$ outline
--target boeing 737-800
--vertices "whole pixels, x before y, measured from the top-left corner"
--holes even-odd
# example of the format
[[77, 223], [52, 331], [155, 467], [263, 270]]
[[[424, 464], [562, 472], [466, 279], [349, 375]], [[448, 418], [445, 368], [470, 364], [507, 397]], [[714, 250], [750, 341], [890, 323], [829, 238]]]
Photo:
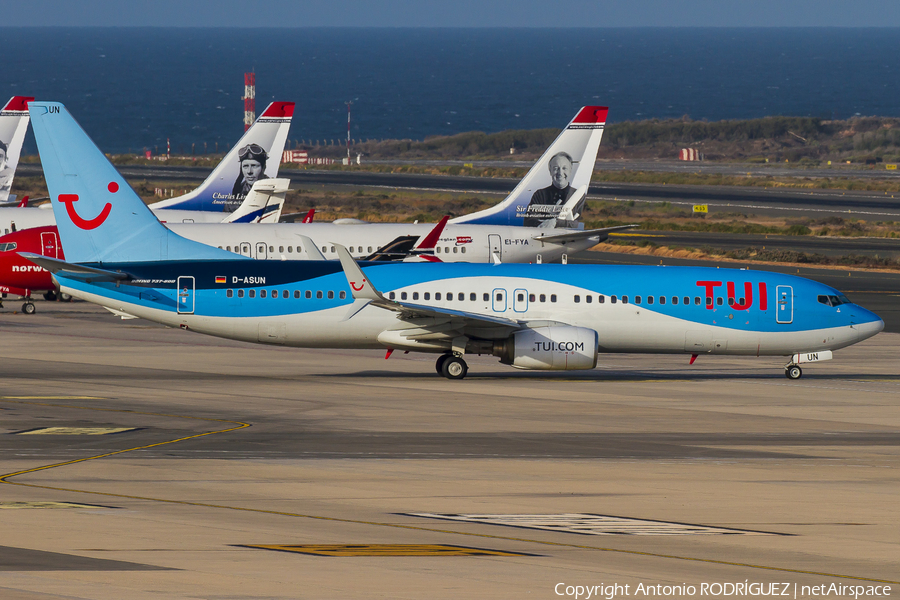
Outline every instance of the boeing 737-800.
[[[230, 339], [303, 347], [397, 349], [438, 354], [436, 369], [447, 378], [462, 379], [467, 373], [464, 353], [496, 355], [504, 363], [523, 369], [573, 370], [594, 368], [600, 352], [675, 353], [696, 356], [702, 353], [789, 357], [784, 372], [792, 380], [801, 376], [800, 363], [829, 359], [832, 352], [871, 337], [883, 329], [882, 320], [829, 286], [797, 277], [768, 272], [686, 267], [580, 265], [510, 265], [357, 263], [343, 247], [335, 247], [341, 261], [270, 262], [249, 259], [181, 237], [161, 225], [60, 103], [34, 102], [29, 107], [67, 262], [28, 253], [24, 256], [52, 272], [63, 291], [105, 307], [114, 312]], [[64, 169], [57, 152], [70, 158]], [[95, 223], [84, 228], [81, 218]]]

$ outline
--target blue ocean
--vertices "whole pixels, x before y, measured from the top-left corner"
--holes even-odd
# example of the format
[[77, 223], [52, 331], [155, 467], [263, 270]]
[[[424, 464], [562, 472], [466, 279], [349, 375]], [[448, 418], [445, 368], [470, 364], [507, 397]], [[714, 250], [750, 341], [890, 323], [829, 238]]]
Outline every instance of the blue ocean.
[[[488, 132], [564, 126], [582, 104], [609, 105], [611, 122], [652, 118], [734, 119], [781, 115], [845, 118], [857, 115], [900, 116], [900, 29], [644, 29], [372, 29], [0, 28], [4, 45], [0, 100], [18, 94], [63, 102], [105, 152], [163, 151], [168, 137], [174, 154], [227, 149], [242, 134], [244, 72], [256, 72], [258, 113], [271, 99], [297, 102], [290, 141], [345, 139], [348, 101], [352, 101], [352, 135], [353, 139], [418, 138], [477, 130]], [[34, 138], [28, 137], [25, 152], [35, 153]]]

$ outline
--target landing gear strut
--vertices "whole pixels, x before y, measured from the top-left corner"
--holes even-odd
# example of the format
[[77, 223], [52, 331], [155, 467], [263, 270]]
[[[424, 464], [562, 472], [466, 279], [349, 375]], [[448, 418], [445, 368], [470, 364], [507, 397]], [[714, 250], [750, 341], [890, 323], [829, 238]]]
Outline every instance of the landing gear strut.
[[435, 364], [436, 370], [439, 374], [449, 379], [453, 379], [458, 380], [462, 379], [466, 376], [468, 368], [466, 362], [459, 356], [452, 354], [444, 354], [439, 356]]
[[785, 374], [788, 379], [795, 380], [799, 379], [802, 375], [802, 369], [797, 365], [794, 364], [785, 366]]

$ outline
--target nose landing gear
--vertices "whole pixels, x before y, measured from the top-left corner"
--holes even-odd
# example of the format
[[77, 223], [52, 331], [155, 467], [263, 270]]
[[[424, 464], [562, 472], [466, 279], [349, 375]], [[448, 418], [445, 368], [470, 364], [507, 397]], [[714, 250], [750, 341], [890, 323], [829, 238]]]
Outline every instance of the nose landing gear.
[[788, 379], [795, 380], [799, 379], [802, 375], [802, 369], [797, 365], [787, 365], [785, 368], [785, 374]]

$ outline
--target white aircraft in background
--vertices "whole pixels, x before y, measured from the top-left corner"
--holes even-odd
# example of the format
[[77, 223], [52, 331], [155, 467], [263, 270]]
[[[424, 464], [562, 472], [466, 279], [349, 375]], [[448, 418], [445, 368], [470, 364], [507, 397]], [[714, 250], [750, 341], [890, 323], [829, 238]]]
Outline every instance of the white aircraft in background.
[[486, 210], [444, 221], [440, 224], [370, 223], [353, 219], [340, 219], [331, 223], [281, 223], [250, 227], [231, 225], [227, 227], [211, 224], [168, 224], [171, 230], [187, 238], [253, 258], [275, 260], [329, 260], [338, 258], [337, 246], [346, 246], [354, 258], [378, 261], [393, 260], [445, 262], [556, 262], [568, 254], [589, 248], [606, 239], [611, 232], [627, 228], [632, 225], [588, 230], [579, 222], [607, 115], [607, 107], [583, 107], [516, 187], [501, 203]]
[[19, 159], [30, 117], [27, 108], [27, 103], [35, 98], [20, 96], [13, 96], [0, 111], [0, 206], [16, 204], [16, 196], [10, 196], [10, 191]]
[[[293, 102], [272, 102], [200, 186], [184, 195], [154, 203], [149, 207], [160, 220], [169, 223], [224, 223], [232, 221], [231, 213], [241, 205], [254, 182], [272, 179], [277, 176], [295, 105]], [[7, 234], [19, 230], [56, 224], [50, 203], [36, 207], [6, 208], [0, 211], [0, 233]], [[17, 121], [23, 138], [28, 119], [25, 102], [21, 102], [24, 116]], [[273, 218], [274, 213], [267, 213], [260, 222], [276, 223], [281, 214], [279, 209], [277, 217]], [[244, 214], [244, 222], [250, 222]], [[3, 133], [0, 128], [0, 140]]]

